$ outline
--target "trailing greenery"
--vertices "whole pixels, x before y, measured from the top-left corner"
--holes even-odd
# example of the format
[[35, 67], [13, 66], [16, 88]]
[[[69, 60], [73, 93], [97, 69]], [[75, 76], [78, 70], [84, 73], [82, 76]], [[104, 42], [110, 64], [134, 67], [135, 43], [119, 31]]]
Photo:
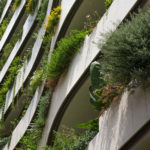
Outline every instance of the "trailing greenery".
[[50, 60], [47, 65], [47, 70], [46, 75], [48, 80], [54, 79], [59, 77], [65, 70], [69, 65], [70, 62], [72, 58], [79, 49], [84, 40], [84, 38], [87, 33], [86, 31], [79, 31], [75, 30], [70, 33], [69, 37], [62, 39], [58, 42], [57, 48], [53, 50], [51, 55]]
[[7, 2], [7, 0], [1, 0], [0, 3], [0, 17], [1, 17], [3, 10]]
[[150, 81], [150, 49], [150, 29], [149, 25], [150, 17], [150, 10], [148, 10], [144, 12], [139, 11], [139, 12], [140, 13], [131, 15], [131, 20], [126, 20], [126, 23], [122, 24], [116, 31], [107, 35], [107, 42], [102, 46], [101, 51], [104, 57], [100, 60], [102, 65], [102, 69], [106, 74], [110, 74], [112, 82], [115, 83], [125, 86], [137, 86], [141, 85], [144, 86], [149, 85]]
[[46, 92], [45, 96], [42, 96], [40, 99], [40, 100], [36, 114], [36, 116], [32, 123], [32, 126], [28, 129], [26, 134], [24, 135], [19, 143], [18, 148], [15, 148], [15, 150], [23, 150], [27, 149], [34, 150], [37, 148], [37, 145], [40, 139], [42, 132], [43, 128], [45, 124], [46, 117], [47, 115], [50, 102], [52, 93], [50, 92]]
[[34, 12], [37, 6], [39, 0], [27, 0], [26, 9], [26, 11], [30, 13]]
[[7, 93], [9, 89], [12, 85], [14, 82], [16, 78], [16, 76], [20, 67], [21, 67], [22, 62], [19, 57], [16, 57], [13, 61], [9, 69], [8, 70], [9, 74], [2, 84], [1, 83], [0, 94], [0, 107], [2, 107], [4, 103], [4, 101], [6, 97], [6, 93]]
[[105, 8], [108, 9], [112, 3], [114, 1], [112, 0], [105, 0]]
[[46, 150], [82, 150], [86, 148], [91, 140], [94, 138], [98, 131], [96, 130], [86, 130], [82, 133], [77, 133], [74, 129], [65, 127], [62, 127], [61, 131], [54, 132], [55, 136], [55, 138], [53, 146], [46, 146]]
[[48, 17], [47, 21], [44, 25], [44, 26], [48, 35], [49, 33], [50, 35], [54, 33], [54, 30], [57, 25], [60, 18], [61, 11], [61, 7], [59, 6], [57, 6], [57, 7], [53, 9]]

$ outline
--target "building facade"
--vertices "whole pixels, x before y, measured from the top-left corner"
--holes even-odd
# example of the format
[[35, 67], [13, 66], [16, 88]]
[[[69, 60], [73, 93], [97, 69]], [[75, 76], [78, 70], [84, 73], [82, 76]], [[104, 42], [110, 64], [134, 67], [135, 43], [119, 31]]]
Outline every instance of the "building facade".
[[149, 139], [149, 126], [150, 114], [149, 89], [136, 88], [132, 95], [130, 90], [125, 89], [119, 100], [113, 103], [101, 114], [93, 109], [90, 104], [90, 99], [89, 88], [91, 84], [90, 75], [90, 64], [94, 61], [99, 59], [101, 49], [100, 46], [101, 42], [106, 42], [106, 34], [110, 32], [114, 32], [126, 19], [130, 19], [130, 13], [137, 12], [139, 7], [144, 10], [148, 9], [149, 0], [116, 0], [112, 1], [96, 0], [30, 0], [0, 0], [1, 4], [0, 13], [1, 13], [0, 22], [0, 104], [1, 107], [0, 112], [1, 123], [0, 134], [0, 148], [4, 150], [32, 150], [53, 149], [45, 145], [53, 145], [55, 137], [54, 131], [61, 131], [61, 126], [65, 125], [70, 128], [75, 128], [77, 124], [84, 123], [98, 117], [99, 129], [95, 136], [86, 147], [87, 150], [121, 150], [125, 149], [138, 150], [146, 150], [150, 148]]

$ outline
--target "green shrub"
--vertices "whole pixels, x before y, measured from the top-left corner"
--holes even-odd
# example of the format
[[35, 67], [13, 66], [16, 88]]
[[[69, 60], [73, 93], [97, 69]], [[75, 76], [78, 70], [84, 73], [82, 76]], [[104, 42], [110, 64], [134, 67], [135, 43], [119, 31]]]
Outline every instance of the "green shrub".
[[70, 62], [72, 58], [79, 49], [84, 40], [84, 38], [87, 33], [86, 31], [79, 31], [75, 30], [77, 31], [72, 31], [69, 36], [69, 37], [62, 39], [58, 42], [57, 48], [53, 50], [51, 55], [50, 60], [47, 65], [47, 70], [46, 75], [48, 80], [54, 79], [59, 77], [65, 70], [69, 65]]
[[111, 74], [111, 78], [114, 83], [117, 83], [126, 86], [132, 81], [133, 86], [134, 85], [148, 85], [150, 82], [150, 76], [149, 78], [150, 72], [150, 28], [149, 24], [150, 18], [150, 10], [149, 10], [145, 12], [141, 12], [141, 11], [137, 14], [133, 14], [130, 21], [126, 20], [126, 23], [122, 24], [116, 31], [106, 36], [107, 38], [107, 42], [102, 46], [101, 51], [102, 52], [104, 56], [101, 60], [101, 63], [103, 67], [103, 69], [107, 74]]
[[105, 0], [105, 8], [108, 9], [111, 4], [112, 4], [113, 0]]
[[55, 138], [53, 146], [48, 146], [47, 145], [46, 150], [82, 150], [86, 148], [91, 140], [94, 138], [97, 133], [97, 131], [89, 130], [84, 131], [84, 133], [80, 133], [80, 134], [75, 131], [75, 130], [71, 128], [63, 127], [61, 130], [61, 131], [54, 132], [55, 136]]

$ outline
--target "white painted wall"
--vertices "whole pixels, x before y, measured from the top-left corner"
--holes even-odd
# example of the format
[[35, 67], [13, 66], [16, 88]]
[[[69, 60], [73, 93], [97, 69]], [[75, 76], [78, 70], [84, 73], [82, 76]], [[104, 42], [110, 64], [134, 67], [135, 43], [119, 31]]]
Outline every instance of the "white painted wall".
[[137, 88], [134, 93], [128, 92], [130, 91], [125, 91], [123, 95], [122, 96], [121, 100], [116, 103], [112, 104], [110, 108], [104, 112], [104, 113], [99, 119], [99, 132], [97, 136], [91, 141], [87, 149], [88, 150], [117, 150], [123, 146], [149, 119], [150, 121], [150, 103], [149, 99], [150, 95], [149, 89], [145, 90], [143, 89]]
[[[86, 36], [84, 43], [78, 54], [74, 57], [72, 62], [67, 72], [63, 75], [59, 81], [57, 86], [53, 95], [52, 101], [49, 112], [47, 121], [43, 133], [42, 138], [39, 145], [41, 146], [46, 145], [51, 128], [54, 120], [58, 111], [63, 103], [65, 99], [82, 75], [99, 52], [100, 50], [97, 45], [98, 44], [100, 40], [104, 40], [103, 34], [108, 32], [110, 30], [115, 30], [116, 28], [122, 21], [130, 11], [135, 4], [136, 4], [137, 0], [115, 0], [111, 6], [110, 8], [101, 19], [97, 26], [90, 36]], [[37, 149], [41, 150], [42, 148]]]
[[37, 108], [39, 100], [43, 91], [44, 86], [42, 86], [38, 88], [37, 89], [33, 98], [27, 110], [25, 115], [20, 121], [12, 133], [10, 144], [8, 142], [3, 149], [4, 150], [13, 150], [20, 140], [25, 133], [29, 125], [30, 124], [33, 117]]

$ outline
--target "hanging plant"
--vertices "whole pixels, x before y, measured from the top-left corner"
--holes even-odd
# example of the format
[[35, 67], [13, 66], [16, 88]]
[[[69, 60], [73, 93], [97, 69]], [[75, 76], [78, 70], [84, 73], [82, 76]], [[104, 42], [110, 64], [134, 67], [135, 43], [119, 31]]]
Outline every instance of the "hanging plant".
[[81, 46], [84, 40], [84, 38], [87, 33], [87, 32], [83, 30], [81, 31], [73, 30], [67, 38], [64, 38], [59, 41], [56, 50], [55, 48], [51, 54], [50, 59], [50, 60], [45, 66], [47, 70], [46, 69], [45, 75], [47, 79], [49, 82], [57, 80], [60, 76], [66, 69], [69, 65], [72, 59], [72, 58], [79, 49]]

